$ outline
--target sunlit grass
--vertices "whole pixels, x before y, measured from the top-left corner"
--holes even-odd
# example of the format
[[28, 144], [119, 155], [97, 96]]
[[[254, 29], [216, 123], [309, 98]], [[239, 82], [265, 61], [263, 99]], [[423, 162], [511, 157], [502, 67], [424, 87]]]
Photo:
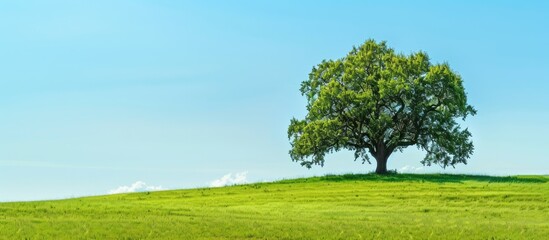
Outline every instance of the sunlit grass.
[[549, 177], [539, 176], [501, 177], [460, 175], [428, 175], [396, 174], [384, 176], [365, 174], [361, 175], [335, 175], [226, 187], [100, 196], [56, 201], [47, 201], [0, 204], [0, 238], [5, 239], [244, 239], [546, 239], [549, 234]]

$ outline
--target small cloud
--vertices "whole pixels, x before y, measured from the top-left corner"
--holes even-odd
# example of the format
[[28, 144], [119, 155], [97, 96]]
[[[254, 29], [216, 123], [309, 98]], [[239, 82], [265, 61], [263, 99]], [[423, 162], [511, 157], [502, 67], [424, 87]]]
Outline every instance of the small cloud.
[[154, 191], [167, 190], [162, 187], [163, 186], [158, 186], [148, 185], [144, 182], [142, 181], [138, 181], [128, 186], [121, 186], [115, 189], [110, 190], [108, 194], [128, 193], [137, 192]]
[[210, 185], [212, 187], [220, 187], [228, 185], [241, 184], [246, 183], [247, 181], [247, 173], [249, 172], [242, 172], [238, 173], [233, 174], [231, 173], [227, 174], [222, 177], [211, 182]]
[[407, 165], [405, 166], [401, 168], [400, 168], [398, 172], [411, 173], [415, 173], [419, 172], [423, 170], [423, 167], [416, 167]]

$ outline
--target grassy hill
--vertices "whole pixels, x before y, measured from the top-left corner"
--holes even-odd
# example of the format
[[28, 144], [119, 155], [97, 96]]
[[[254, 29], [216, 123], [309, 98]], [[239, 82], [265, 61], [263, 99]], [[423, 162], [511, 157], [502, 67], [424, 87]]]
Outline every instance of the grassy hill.
[[210, 188], [99, 196], [64, 200], [12, 203], [0, 203], [0, 239], [549, 239], [549, 177], [537, 176], [495, 177], [456, 175], [423, 175], [403, 174], [383, 176], [366, 175], [341, 175], [287, 180], [271, 183], [252, 184], [219, 188]]

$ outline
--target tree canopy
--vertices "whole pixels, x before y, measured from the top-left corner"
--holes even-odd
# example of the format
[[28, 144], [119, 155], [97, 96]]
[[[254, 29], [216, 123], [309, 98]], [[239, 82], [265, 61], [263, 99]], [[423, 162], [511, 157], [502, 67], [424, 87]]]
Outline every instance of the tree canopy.
[[354, 47], [345, 57], [335, 60], [324, 60], [312, 69], [308, 79], [302, 82], [300, 90], [307, 100], [307, 114], [303, 120], [292, 118], [287, 132], [291, 143], [290, 155], [293, 160], [309, 168], [313, 165], [324, 165], [325, 154], [344, 149], [354, 151], [355, 159], [370, 163], [369, 155], [373, 156], [377, 163], [376, 173], [387, 173], [387, 159], [395, 151], [411, 146], [416, 146], [427, 153], [421, 163], [428, 166], [435, 164], [445, 167], [467, 162], [474, 149], [469, 129], [462, 129], [456, 120], [460, 119], [465, 120], [467, 116], [476, 114], [476, 110], [468, 104], [461, 77], [449, 67], [448, 63], [432, 64], [427, 54], [421, 51], [407, 55], [397, 53], [384, 42], [377, 42], [370, 39], [358, 47]]

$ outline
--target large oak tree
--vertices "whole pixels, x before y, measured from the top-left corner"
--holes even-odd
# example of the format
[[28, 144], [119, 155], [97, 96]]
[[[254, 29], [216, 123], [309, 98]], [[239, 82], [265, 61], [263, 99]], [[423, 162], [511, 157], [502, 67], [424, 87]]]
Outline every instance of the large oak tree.
[[468, 104], [461, 77], [450, 68], [448, 64], [432, 64], [427, 54], [421, 51], [407, 55], [396, 53], [383, 42], [367, 41], [359, 47], [354, 47], [345, 57], [335, 60], [325, 60], [312, 69], [308, 80], [302, 82], [300, 91], [307, 99], [307, 107], [308, 113], [303, 120], [292, 119], [287, 133], [291, 143], [290, 157], [308, 168], [315, 164], [323, 166], [325, 154], [344, 149], [354, 151], [355, 158], [370, 163], [369, 154], [375, 158], [377, 164], [376, 173], [387, 173], [387, 160], [393, 152], [415, 145], [426, 152], [426, 157], [420, 162], [425, 165], [437, 164], [445, 167], [467, 162], [474, 149], [469, 131], [460, 127], [456, 120], [475, 114], [476, 110]]

